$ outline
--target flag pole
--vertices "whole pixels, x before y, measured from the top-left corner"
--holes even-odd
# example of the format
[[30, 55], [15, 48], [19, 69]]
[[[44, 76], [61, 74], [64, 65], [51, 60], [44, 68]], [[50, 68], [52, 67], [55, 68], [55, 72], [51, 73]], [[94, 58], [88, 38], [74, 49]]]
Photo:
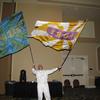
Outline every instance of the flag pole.
[[70, 49], [68, 53], [63, 62], [61, 65], [61, 68], [63, 66], [69, 55], [72, 49]]
[[32, 60], [33, 66], [34, 64], [34, 58], [33, 58], [31, 46], [29, 45], [30, 52]]
[[[35, 69], [34, 58], [32, 52], [31, 45], [29, 45], [30, 52], [32, 60], [33, 66]], [[26, 37], [31, 38], [31, 36], [29, 35]]]

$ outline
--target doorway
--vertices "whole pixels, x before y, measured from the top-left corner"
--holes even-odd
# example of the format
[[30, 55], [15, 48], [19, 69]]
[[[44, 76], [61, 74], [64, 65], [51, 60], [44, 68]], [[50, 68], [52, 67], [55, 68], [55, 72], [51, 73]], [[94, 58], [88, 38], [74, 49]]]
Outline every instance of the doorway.
[[63, 83], [65, 79], [70, 79], [68, 80], [72, 83], [71, 84], [73, 88], [73, 81], [74, 79], [78, 79], [80, 83], [80, 85], [83, 85], [88, 86], [89, 84], [88, 68], [88, 57], [86, 56], [80, 56], [74, 55], [70, 55], [67, 59], [64, 65], [63, 66], [62, 71], [63, 69]]

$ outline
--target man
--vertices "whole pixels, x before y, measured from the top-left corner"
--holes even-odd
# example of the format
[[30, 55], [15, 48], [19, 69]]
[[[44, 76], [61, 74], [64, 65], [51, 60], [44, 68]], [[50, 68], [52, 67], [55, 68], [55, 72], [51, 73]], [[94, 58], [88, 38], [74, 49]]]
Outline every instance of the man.
[[38, 96], [38, 100], [42, 100], [43, 96], [43, 92], [46, 99], [47, 100], [51, 100], [49, 89], [48, 82], [48, 75], [56, 71], [61, 69], [61, 67], [52, 69], [50, 70], [43, 70], [43, 66], [42, 65], [38, 65], [38, 70], [35, 69], [35, 64], [34, 67], [32, 69], [32, 73], [36, 75], [37, 80], [37, 84]]

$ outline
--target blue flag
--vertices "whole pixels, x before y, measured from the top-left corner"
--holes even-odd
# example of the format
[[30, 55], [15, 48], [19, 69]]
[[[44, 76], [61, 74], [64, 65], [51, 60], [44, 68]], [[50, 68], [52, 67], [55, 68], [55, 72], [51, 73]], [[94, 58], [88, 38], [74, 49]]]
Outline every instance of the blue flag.
[[15, 53], [21, 50], [29, 45], [29, 44], [27, 36], [28, 34], [25, 23], [24, 24], [24, 20], [22, 12], [17, 12], [19, 13], [16, 13], [11, 16], [4, 19], [0, 24], [0, 58], [8, 55], [11, 54]]

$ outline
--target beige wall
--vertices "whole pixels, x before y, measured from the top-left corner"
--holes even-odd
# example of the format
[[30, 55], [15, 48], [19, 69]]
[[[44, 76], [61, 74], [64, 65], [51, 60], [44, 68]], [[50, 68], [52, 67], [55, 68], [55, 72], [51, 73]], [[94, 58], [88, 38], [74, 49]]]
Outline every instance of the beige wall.
[[[63, 12], [61, 7], [58, 6], [46, 5], [33, 4], [27, 3], [17, 3], [17, 11], [21, 10], [22, 11], [23, 11], [24, 16], [27, 26], [29, 34], [30, 34], [33, 29], [35, 21], [37, 20], [41, 20], [58, 21], [62, 21], [62, 17], [64, 17], [62, 13]], [[88, 67], [89, 75], [89, 81], [90, 85], [92, 85], [94, 84], [94, 80], [95, 76], [96, 76], [100, 73], [97, 69], [98, 66], [97, 61], [97, 55], [96, 48], [97, 48], [99, 44], [95, 43], [97, 42], [93, 40], [95, 39], [83, 39], [83, 40], [78, 42], [73, 49], [71, 53], [73, 55], [83, 55], [88, 56], [88, 63], [89, 69]], [[61, 52], [58, 52], [48, 47], [44, 47], [40, 42], [34, 39], [29, 39], [31, 46], [34, 59], [34, 61], [36, 65], [40, 63], [44, 65], [46, 69], [59, 66], [62, 62]], [[12, 75], [11, 79], [14, 80], [19, 80], [19, 73], [21, 69], [26, 69], [27, 71], [27, 79], [29, 80], [33, 80], [35, 77], [35, 75], [33, 79], [33, 76], [31, 72], [32, 66], [32, 62], [29, 47], [28, 47], [23, 50], [13, 55], [12, 64], [12, 71], [11, 75]], [[53, 79], [62, 80], [62, 74], [61, 72], [57, 72], [59, 73], [52, 74], [50, 78], [51, 81]], [[90, 70], [89, 68], [91, 68], [94, 70]], [[89, 41], [84, 41], [87, 40]]]
[[[27, 26], [29, 34], [32, 32], [34, 25], [35, 21], [38, 20], [42, 20], [57, 21], [61, 21], [62, 19], [62, 12], [60, 7], [50, 6], [39, 5], [28, 3], [18, 3], [17, 6], [17, 11], [23, 11], [24, 16], [26, 24], [27, 24]], [[54, 50], [48, 47], [43, 46], [40, 42], [34, 39], [29, 39], [32, 50], [33, 56], [34, 58], [34, 62], [37, 66], [37, 64], [43, 64], [47, 69], [50, 68], [58, 67], [61, 63], [61, 53]], [[14, 80], [19, 80], [19, 73], [21, 69], [26, 69], [27, 73], [27, 79], [29, 80], [33, 80], [33, 76], [31, 71], [32, 67], [32, 60], [31, 58], [30, 51], [29, 47], [28, 47], [23, 50], [17, 53], [12, 56], [12, 71], [11, 75], [12, 75], [11, 79]], [[61, 80], [61, 72], [57, 72], [59, 73], [56, 73], [52, 75], [51, 74], [50, 80], [53, 79]]]
[[[76, 44], [71, 53], [73, 55], [79, 55], [88, 56], [88, 67], [89, 79], [89, 83], [90, 85], [94, 85], [95, 76], [97, 76], [99, 72], [98, 70], [98, 66], [97, 61], [98, 60], [97, 57], [97, 50], [98, 44], [96, 43], [80, 43], [80, 42]], [[90, 70], [91, 69], [93, 70]]]

